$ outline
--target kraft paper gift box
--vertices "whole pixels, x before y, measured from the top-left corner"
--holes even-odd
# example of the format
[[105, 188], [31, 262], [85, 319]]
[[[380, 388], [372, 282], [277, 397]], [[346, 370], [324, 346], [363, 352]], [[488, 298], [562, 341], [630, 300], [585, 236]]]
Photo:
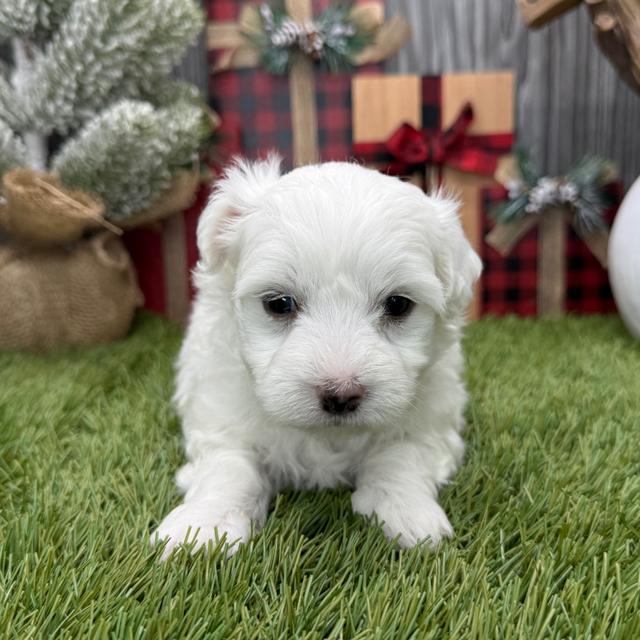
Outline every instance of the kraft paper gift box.
[[[396, 175], [405, 176], [428, 189], [442, 184], [461, 199], [461, 221], [473, 248], [481, 255], [483, 240], [482, 207], [482, 189], [495, 184], [493, 176], [500, 158], [511, 151], [513, 144], [514, 114], [514, 74], [509, 71], [489, 72], [444, 74], [440, 76], [422, 77], [415, 75], [362, 75], [352, 78], [352, 95], [353, 155], [366, 164]], [[481, 311], [481, 296], [478, 290], [469, 312], [471, 317], [477, 317]]]

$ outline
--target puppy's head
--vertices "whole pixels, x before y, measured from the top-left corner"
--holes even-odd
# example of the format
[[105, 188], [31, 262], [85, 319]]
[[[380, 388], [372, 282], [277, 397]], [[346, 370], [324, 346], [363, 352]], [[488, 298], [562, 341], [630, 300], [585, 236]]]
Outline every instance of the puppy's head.
[[[253, 378], [257, 398], [267, 413], [284, 423], [306, 427], [329, 425], [391, 426], [400, 422], [415, 397], [421, 373], [455, 340], [480, 270], [480, 261], [464, 237], [457, 215], [456, 204], [440, 197], [428, 197], [416, 187], [354, 164], [334, 163], [300, 168], [280, 177], [277, 157], [253, 164], [239, 162], [227, 171], [201, 218], [198, 231], [201, 288], [228, 281], [228, 302], [233, 305], [243, 359]], [[230, 278], [209, 279], [206, 275], [223, 268]]]

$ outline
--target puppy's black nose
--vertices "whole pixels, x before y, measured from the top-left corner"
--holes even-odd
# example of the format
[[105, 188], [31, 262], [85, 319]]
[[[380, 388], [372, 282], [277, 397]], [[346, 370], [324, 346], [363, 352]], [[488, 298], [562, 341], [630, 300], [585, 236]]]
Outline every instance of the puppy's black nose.
[[359, 384], [353, 384], [344, 385], [338, 390], [334, 387], [323, 388], [320, 393], [320, 400], [322, 408], [325, 412], [334, 415], [340, 415], [350, 413], [356, 410], [361, 403], [364, 393], [364, 389]]

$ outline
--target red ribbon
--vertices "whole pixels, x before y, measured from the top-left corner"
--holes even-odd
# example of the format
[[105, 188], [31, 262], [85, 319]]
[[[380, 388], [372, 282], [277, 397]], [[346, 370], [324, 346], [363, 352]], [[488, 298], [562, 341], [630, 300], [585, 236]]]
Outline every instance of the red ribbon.
[[420, 131], [408, 123], [404, 123], [392, 133], [385, 143], [385, 148], [397, 162], [390, 163], [389, 172], [398, 175], [405, 175], [419, 170], [423, 171], [430, 165], [438, 167], [440, 176], [443, 165], [464, 171], [486, 175], [494, 175], [498, 157], [495, 150], [483, 148], [477, 144], [477, 137], [467, 134], [474, 117], [474, 112], [471, 103], [467, 102], [452, 125], [447, 130], [438, 132]]

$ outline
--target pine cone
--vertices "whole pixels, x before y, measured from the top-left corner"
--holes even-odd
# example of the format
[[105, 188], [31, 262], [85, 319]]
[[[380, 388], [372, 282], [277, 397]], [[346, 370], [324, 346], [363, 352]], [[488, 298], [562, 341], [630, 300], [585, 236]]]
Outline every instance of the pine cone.
[[282, 48], [290, 47], [298, 43], [303, 34], [303, 28], [297, 23], [290, 19], [284, 19], [279, 28], [274, 31], [271, 35], [271, 42], [275, 47]]
[[324, 46], [324, 39], [322, 35], [318, 30], [316, 26], [312, 24], [307, 24], [302, 30], [298, 40], [298, 45], [303, 52], [314, 60], [322, 59]]

